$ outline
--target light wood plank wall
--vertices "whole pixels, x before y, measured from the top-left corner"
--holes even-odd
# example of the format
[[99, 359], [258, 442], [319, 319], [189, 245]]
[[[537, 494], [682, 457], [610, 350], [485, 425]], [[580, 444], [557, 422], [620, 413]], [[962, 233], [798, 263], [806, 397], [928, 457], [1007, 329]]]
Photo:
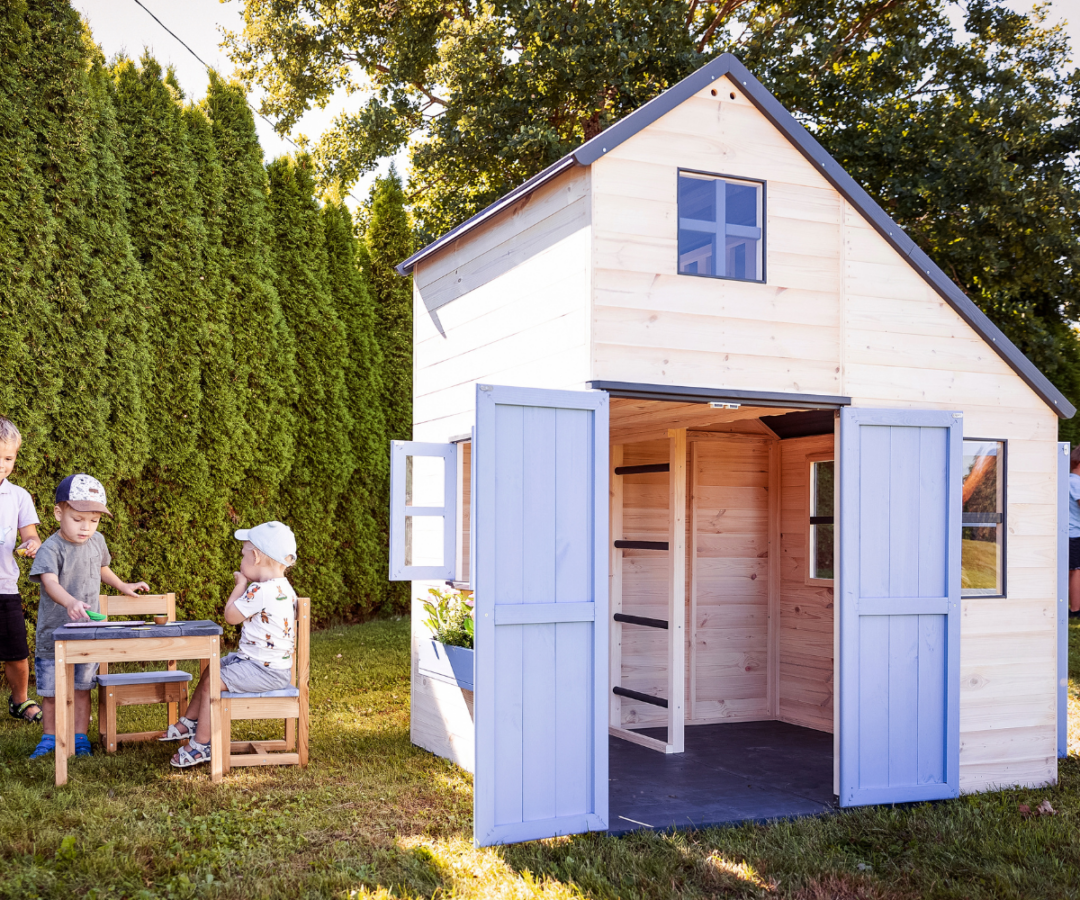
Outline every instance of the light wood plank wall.
[[[860, 407], [936, 408], [963, 411], [965, 435], [1008, 440], [1009, 597], [1005, 599], [972, 598], [961, 603], [961, 788], [968, 792], [1005, 784], [1040, 785], [1056, 781], [1055, 710], [1056, 682], [1056, 415], [770, 123], [731, 81], [725, 79], [702, 91], [599, 159], [591, 168], [592, 246], [591, 378], [606, 380], [756, 390], [848, 395]], [[767, 285], [677, 275], [677, 171], [677, 167], [767, 180]]]
[[[438, 443], [468, 432], [474, 423], [475, 386], [477, 382], [549, 388], [584, 388], [588, 378], [589, 300], [591, 238], [590, 171], [577, 168], [509, 207], [501, 215], [417, 266], [414, 276], [414, 402], [413, 439]], [[474, 758], [472, 694], [418, 675], [417, 642], [429, 636], [420, 599], [438, 582], [412, 582], [412, 655], [411, 738], [415, 744], [454, 761], [471, 772]], [[468, 571], [468, 543], [462, 548], [464, 572]]]
[[[611, 535], [612, 540], [668, 541], [670, 526], [669, 495], [669, 475], [664, 473], [621, 475], [623, 503], [621, 535]], [[621, 685], [625, 688], [664, 698], [668, 697], [668, 631], [625, 624], [620, 626], [622, 635]], [[654, 550], [621, 550], [622, 556], [622, 613], [665, 620], [668, 616], [668, 552]], [[621, 701], [622, 726], [630, 728], [657, 727], [667, 724], [667, 710], [623, 697]], [[622, 464], [626, 466], [669, 463], [669, 443], [667, 439], [624, 444]]]
[[719, 435], [692, 443], [692, 526], [691, 603], [693, 623], [690, 720], [696, 723], [772, 719], [768, 683], [769, 644], [768, 639], [770, 565], [769, 514], [769, 440], [746, 435]]
[[834, 663], [833, 656], [834, 619], [833, 587], [808, 583], [809, 479], [810, 458], [832, 453], [834, 440], [831, 435], [781, 441], [781, 573], [779, 615], [779, 720], [828, 732], [833, 732]]

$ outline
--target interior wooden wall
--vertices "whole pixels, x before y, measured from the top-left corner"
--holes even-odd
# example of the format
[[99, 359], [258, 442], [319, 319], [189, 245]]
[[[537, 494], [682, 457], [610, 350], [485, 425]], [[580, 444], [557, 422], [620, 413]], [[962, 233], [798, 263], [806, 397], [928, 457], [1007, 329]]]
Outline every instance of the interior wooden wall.
[[770, 527], [770, 439], [743, 435], [718, 435], [692, 442], [691, 611], [693, 629], [690, 665], [691, 701], [688, 720], [697, 723], [771, 719], [768, 678], [769, 647]]
[[809, 479], [809, 457], [833, 452], [834, 436], [827, 435], [781, 441], [781, 544], [779, 618], [779, 694], [778, 717], [783, 721], [828, 732], [833, 732], [834, 654], [834, 592], [831, 586], [808, 583]]
[[[666, 472], [618, 476], [623, 480], [623, 533], [611, 539], [667, 541], [669, 534], [669, 477]], [[668, 615], [668, 552], [652, 550], [621, 550], [622, 556], [622, 611], [627, 614], [666, 620]], [[632, 625], [622, 625], [622, 687], [667, 699], [668, 631]], [[667, 439], [626, 444], [623, 449], [623, 466], [669, 463], [669, 444]], [[622, 726], [633, 728], [664, 725], [667, 720], [666, 710], [658, 707], [621, 698]]]

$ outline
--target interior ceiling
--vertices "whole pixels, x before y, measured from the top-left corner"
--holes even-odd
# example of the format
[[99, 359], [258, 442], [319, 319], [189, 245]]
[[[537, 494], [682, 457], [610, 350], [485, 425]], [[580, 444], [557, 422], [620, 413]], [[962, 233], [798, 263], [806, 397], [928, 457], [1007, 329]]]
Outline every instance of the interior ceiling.
[[610, 428], [611, 442], [617, 444], [666, 439], [670, 428], [684, 428], [695, 431], [743, 433], [787, 438], [829, 433], [833, 430], [833, 410], [812, 410], [744, 405], [736, 409], [713, 408], [707, 402], [689, 403], [614, 397], [610, 401]]
[[775, 434], [759, 420], [762, 415], [780, 416], [793, 410], [784, 408], [741, 406], [737, 409], [720, 409], [711, 407], [708, 403], [685, 403], [616, 397], [611, 399], [610, 416], [611, 443], [629, 443], [667, 438], [667, 429], [680, 428], [703, 431], [734, 432], [769, 435]]

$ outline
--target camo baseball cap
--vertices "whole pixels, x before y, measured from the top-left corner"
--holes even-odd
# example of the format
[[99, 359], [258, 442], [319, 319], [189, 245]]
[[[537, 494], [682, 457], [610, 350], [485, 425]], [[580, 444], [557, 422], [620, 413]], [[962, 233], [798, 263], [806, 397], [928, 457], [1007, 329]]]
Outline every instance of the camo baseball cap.
[[72, 508], [81, 512], [99, 512], [111, 517], [112, 513], [108, 510], [105, 490], [102, 484], [96, 479], [84, 472], [67, 476], [57, 487], [55, 497], [56, 503], [65, 502]]

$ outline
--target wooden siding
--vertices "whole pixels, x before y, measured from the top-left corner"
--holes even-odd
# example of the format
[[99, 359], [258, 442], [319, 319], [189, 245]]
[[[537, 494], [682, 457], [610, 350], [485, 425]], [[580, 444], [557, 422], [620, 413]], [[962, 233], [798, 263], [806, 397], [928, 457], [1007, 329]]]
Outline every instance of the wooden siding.
[[833, 732], [834, 661], [833, 656], [834, 603], [832, 586], [809, 583], [808, 539], [809, 535], [809, 459], [833, 454], [833, 435], [826, 435], [781, 441], [781, 497], [780, 512], [781, 544], [779, 630], [779, 720], [828, 732]]
[[417, 266], [414, 277], [414, 440], [444, 440], [472, 427], [476, 383], [553, 388], [584, 388], [587, 377], [590, 229], [589, 172], [580, 168], [562, 175], [474, 233]]
[[692, 613], [693, 635], [691, 717], [694, 722], [759, 720], [771, 718], [768, 682], [769, 645], [768, 636], [770, 569], [769, 487], [770, 439], [739, 435], [717, 435], [712, 439], [692, 443]]
[[[738, 85], [726, 79], [693, 97], [603, 157], [591, 167], [592, 250], [591, 379], [852, 396], [854, 406], [961, 410], [967, 436], [1009, 440], [1007, 599], [964, 598], [961, 605], [961, 790], [976, 791], [1000, 785], [1053, 783], [1057, 776], [1055, 739], [1056, 594], [1055, 489], [1057, 421], [1055, 414], [742, 95]], [[767, 284], [677, 275], [677, 167], [767, 181]]]
[[[578, 169], [563, 176], [513, 206], [495, 220], [417, 266], [414, 276], [414, 440], [441, 442], [468, 432], [474, 423], [476, 382], [554, 388], [584, 388], [587, 377], [589, 256], [591, 241], [588, 197], [589, 171]], [[421, 601], [429, 587], [444, 587], [438, 582], [412, 582], [412, 667], [411, 736], [414, 743], [473, 770], [472, 694], [418, 675], [416, 641], [428, 638]], [[462, 540], [462, 574], [468, 576], [468, 536]], [[461, 523], [466, 527], [470, 510], [466, 506]]]

